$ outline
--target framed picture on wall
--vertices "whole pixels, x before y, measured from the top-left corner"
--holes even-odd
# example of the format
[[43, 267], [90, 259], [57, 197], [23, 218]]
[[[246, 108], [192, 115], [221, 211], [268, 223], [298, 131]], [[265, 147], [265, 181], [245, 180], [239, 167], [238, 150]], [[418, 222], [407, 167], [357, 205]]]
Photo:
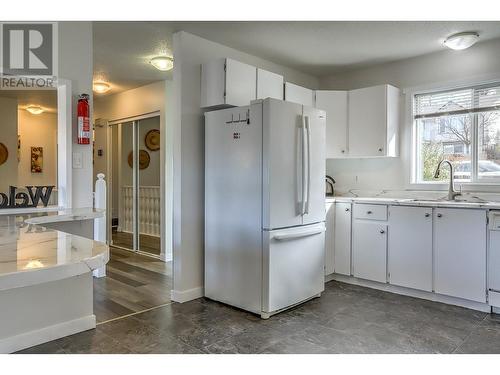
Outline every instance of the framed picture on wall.
[[42, 173], [43, 171], [43, 147], [31, 147], [31, 173]]

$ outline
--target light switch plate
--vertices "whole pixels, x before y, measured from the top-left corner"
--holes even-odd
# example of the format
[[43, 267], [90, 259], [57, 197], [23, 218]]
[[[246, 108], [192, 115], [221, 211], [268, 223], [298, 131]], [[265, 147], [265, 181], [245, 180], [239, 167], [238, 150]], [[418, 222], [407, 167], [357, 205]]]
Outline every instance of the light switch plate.
[[83, 160], [82, 153], [76, 152], [72, 154], [72, 165], [73, 169], [82, 169], [83, 167]]

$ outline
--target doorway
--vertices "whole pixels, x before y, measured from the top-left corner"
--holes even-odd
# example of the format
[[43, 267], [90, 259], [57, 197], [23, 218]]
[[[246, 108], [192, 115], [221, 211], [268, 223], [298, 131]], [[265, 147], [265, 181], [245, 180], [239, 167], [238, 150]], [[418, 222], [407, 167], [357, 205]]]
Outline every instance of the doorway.
[[138, 119], [110, 123], [109, 128], [111, 144], [110, 177], [109, 182], [111, 222], [111, 245], [116, 247], [150, 256], [160, 257], [161, 251], [161, 187], [160, 126], [160, 117], [156, 115]]

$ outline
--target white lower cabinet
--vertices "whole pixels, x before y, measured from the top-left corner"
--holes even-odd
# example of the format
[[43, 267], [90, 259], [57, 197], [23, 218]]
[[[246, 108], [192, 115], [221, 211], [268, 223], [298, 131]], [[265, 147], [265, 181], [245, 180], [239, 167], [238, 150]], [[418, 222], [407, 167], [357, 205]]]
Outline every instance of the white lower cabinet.
[[388, 278], [390, 284], [432, 292], [432, 208], [428, 207], [415, 207], [391, 206], [389, 214], [388, 249]]
[[434, 208], [434, 242], [435, 292], [441, 294], [479, 302], [486, 302], [486, 214], [485, 210]]
[[[333, 215], [333, 237], [329, 240], [333, 245], [333, 259], [329, 252], [326, 257], [326, 272], [351, 276], [361, 279], [394, 285], [486, 304], [487, 297], [487, 211], [482, 209], [397, 206], [357, 203], [335, 202], [333, 214], [331, 207], [326, 218], [330, 229]], [[330, 243], [327, 248], [332, 251]]]
[[376, 221], [354, 220], [353, 225], [352, 254], [353, 260], [353, 275], [358, 278], [385, 283], [387, 280], [387, 271], [386, 267], [387, 257], [387, 225]]
[[335, 203], [334, 218], [334, 237], [333, 241], [334, 259], [334, 268], [333, 272], [349, 276], [351, 273], [351, 203]]
[[335, 208], [335, 203], [331, 202], [326, 202], [326, 218], [325, 223], [326, 227], [325, 240], [325, 275], [328, 275], [334, 273], [334, 230]]

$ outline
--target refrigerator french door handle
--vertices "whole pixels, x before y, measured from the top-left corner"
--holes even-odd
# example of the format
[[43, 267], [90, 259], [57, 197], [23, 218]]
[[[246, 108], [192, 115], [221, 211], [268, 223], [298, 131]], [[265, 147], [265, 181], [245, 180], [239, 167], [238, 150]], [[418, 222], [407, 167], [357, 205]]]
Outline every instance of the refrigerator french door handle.
[[326, 231], [325, 227], [320, 227], [322, 228], [314, 228], [307, 231], [304, 231], [292, 233], [277, 234], [273, 236], [273, 239], [280, 241], [290, 240], [299, 238], [311, 236], [315, 235], [320, 234]]
[[307, 197], [305, 209], [304, 213], [307, 214], [309, 213], [310, 200], [310, 196], [311, 174], [311, 137], [310, 120], [309, 116], [305, 116], [305, 120], [307, 137]]
[[307, 180], [306, 182], [306, 174], [305, 170], [306, 164], [306, 149], [305, 151], [306, 145], [307, 134], [306, 125], [306, 118], [303, 114], [302, 117], [302, 167], [302, 171], [301, 180], [302, 184], [301, 199], [301, 215], [304, 215], [306, 211], [306, 196], [305, 192]]

